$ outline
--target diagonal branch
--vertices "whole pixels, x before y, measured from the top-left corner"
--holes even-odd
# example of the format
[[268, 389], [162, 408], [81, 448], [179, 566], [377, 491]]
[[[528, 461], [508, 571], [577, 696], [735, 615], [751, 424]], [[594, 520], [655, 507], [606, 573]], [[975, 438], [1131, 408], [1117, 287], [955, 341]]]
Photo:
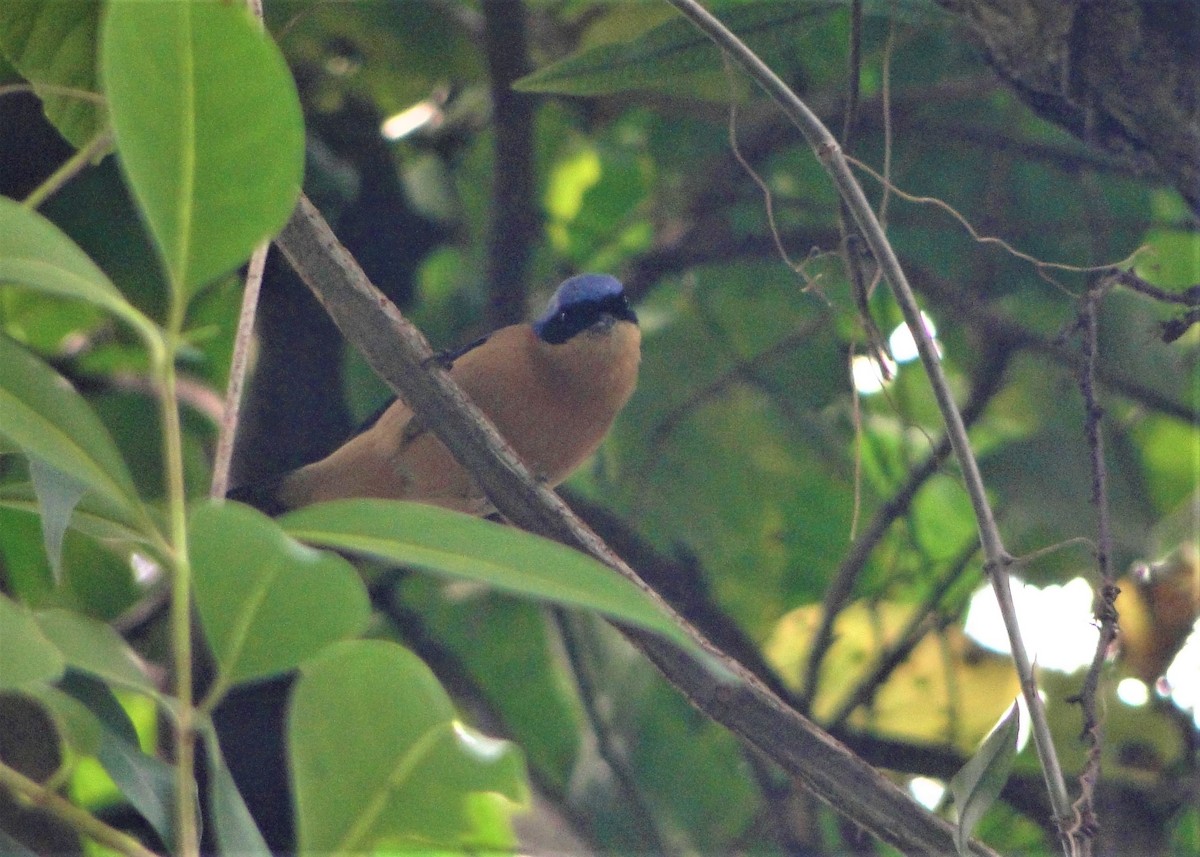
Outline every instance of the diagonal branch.
[[833, 180], [881, 268], [914, 338], [966, 485], [978, 525], [988, 571], [1009, 638], [1012, 654], [1029, 711], [1035, 742], [1057, 823], [1062, 831], [1071, 815], [1070, 801], [1031, 663], [1020, 634], [1007, 571], [1013, 559], [1005, 549], [959, 409], [954, 401], [935, 346], [921, 319], [919, 305], [895, 254], [859, 183], [854, 177], [836, 139], [804, 102], [724, 25], [693, 0], [668, 0], [673, 6], [738, 62], [777, 104], [802, 133]]
[[[639, 586], [712, 656], [699, 659], [649, 632], [629, 627], [619, 628], [697, 708], [769, 757], [839, 812], [903, 852], [948, 853], [955, 849], [951, 825], [921, 807], [896, 785], [775, 696], [745, 668], [707, 643], [691, 625], [674, 614], [648, 586], [562, 503], [554, 493], [534, 480], [495, 430], [437, 365], [428, 343], [384, 295], [374, 288], [305, 197], [275, 242], [324, 305], [349, 340], [361, 351], [374, 369], [423, 419], [478, 481], [498, 510], [517, 526], [575, 547], [613, 568]], [[972, 854], [994, 854], [984, 846], [973, 843]]]

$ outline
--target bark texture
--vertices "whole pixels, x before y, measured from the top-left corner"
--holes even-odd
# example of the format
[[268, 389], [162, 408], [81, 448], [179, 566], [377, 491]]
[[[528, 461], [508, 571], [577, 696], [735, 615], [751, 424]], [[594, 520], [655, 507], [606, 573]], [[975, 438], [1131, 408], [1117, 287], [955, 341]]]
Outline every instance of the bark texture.
[[1200, 6], [1191, 0], [937, 0], [941, 6], [959, 18], [996, 71], [1034, 111], [1085, 141], [1143, 171], [1157, 171], [1184, 196], [1195, 215], [1200, 216]]

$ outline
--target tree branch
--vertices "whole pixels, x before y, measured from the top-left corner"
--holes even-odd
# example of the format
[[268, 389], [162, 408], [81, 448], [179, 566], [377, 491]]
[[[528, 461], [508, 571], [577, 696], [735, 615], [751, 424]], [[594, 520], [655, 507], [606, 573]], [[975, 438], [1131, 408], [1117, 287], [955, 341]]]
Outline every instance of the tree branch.
[[[477, 480], [498, 510], [517, 526], [580, 549], [630, 579], [672, 616], [673, 611], [548, 489], [533, 479], [497, 432], [437, 365], [428, 343], [384, 295], [372, 286], [308, 200], [304, 197], [276, 242], [352, 343], [359, 348], [377, 373], [415, 410]], [[800, 779], [824, 801], [883, 841], [905, 852], [946, 853], [955, 850], [951, 826], [916, 803], [893, 783], [780, 700], [743, 667], [707, 643], [691, 625], [675, 615], [675, 621], [713, 656], [703, 661], [645, 630], [621, 626], [623, 632], [697, 708], [764, 753], [791, 775]], [[971, 848], [975, 854], [994, 854], [976, 842]]]
[[935, 346], [922, 321], [920, 309], [905, 274], [883, 230], [835, 138], [793, 91], [729, 30], [694, 0], [667, 0], [739, 63], [778, 105], [802, 133], [830, 175], [881, 268], [912, 334], [943, 418], [973, 506], [988, 571], [1009, 638], [1012, 654], [1032, 721], [1032, 730], [1057, 823], [1062, 827], [1071, 816], [1070, 801], [1029, 656], [1023, 645], [1007, 570], [1013, 559], [1004, 547], [960, 413], [954, 401]]
[[511, 83], [528, 72], [524, 4], [519, 0], [483, 0], [484, 45], [489, 70], [495, 162], [493, 169], [492, 207], [487, 240], [488, 316], [489, 327], [494, 328], [523, 321], [525, 314], [525, 296], [528, 262], [538, 226], [533, 165], [534, 103], [532, 96], [514, 91]]

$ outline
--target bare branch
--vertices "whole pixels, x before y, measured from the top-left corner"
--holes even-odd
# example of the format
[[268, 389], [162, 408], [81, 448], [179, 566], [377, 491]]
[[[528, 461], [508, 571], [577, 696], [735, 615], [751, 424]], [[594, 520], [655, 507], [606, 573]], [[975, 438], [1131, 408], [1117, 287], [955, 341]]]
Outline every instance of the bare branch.
[[260, 290], [270, 245], [267, 241], [255, 249], [249, 261], [235, 338], [228, 383], [220, 425], [209, 496], [217, 499], [224, 498], [229, 486], [229, 476], [252, 340]]
[[[276, 242], [352, 343], [357, 346], [378, 374], [415, 409], [464, 466], [469, 468], [498, 510], [515, 525], [580, 549], [625, 576], [641, 588], [712, 656], [701, 660], [652, 633], [621, 625], [620, 629], [697, 708], [764, 753], [838, 811], [894, 847], [906, 852], [947, 853], [954, 849], [951, 825], [921, 807], [898, 787], [774, 695], [746, 669], [707, 643], [692, 626], [679, 617], [548, 489], [533, 479], [497, 432], [437, 365], [428, 343], [383, 294], [373, 287], [305, 197]], [[976, 843], [971, 850], [978, 855], [995, 853]]]
[[489, 327], [494, 328], [524, 320], [528, 261], [537, 236], [538, 220], [533, 162], [534, 101], [532, 96], [512, 90], [512, 82], [528, 72], [524, 4], [519, 0], [485, 0], [481, 6], [484, 20], [483, 39], [489, 71], [493, 126], [495, 138], [491, 215], [487, 240], [488, 314]]
[[947, 434], [960, 465], [979, 528], [987, 569], [1008, 633], [1012, 654], [1032, 721], [1032, 730], [1057, 822], [1061, 825], [1071, 816], [1070, 801], [1031, 663], [1022, 639], [1009, 582], [1008, 567], [1011, 558], [1003, 544], [961, 416], [948, 385], [937, 350], [922, 321], [918, 304], [895, 254], [835, 138], [796, 94], [729, 30], [694, 0], [667, 0], [720, 47], [731, 55], [779, 106], [802, 133], [830, 175], [881, 268], [915, 340], [924, 367], [946, 425]]

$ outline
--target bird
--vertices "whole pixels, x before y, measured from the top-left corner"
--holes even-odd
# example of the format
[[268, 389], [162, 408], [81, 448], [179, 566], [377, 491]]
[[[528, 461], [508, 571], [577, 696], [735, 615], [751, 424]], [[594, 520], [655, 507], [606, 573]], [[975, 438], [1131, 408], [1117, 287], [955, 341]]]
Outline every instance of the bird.
[[[638, 320], [620, 281], [611, 275], [590, 273], [569, 277], [557, 287], [542, 315], [531, 322], [504, 327], [456, 351], [438, 356], [452, 378], [490, 420], [535, 477], [552, 487], [562, 482], [596, 451], [635, 389], [641, 354], [641, 336]], [[484, 517], [493, 511], [485, 495], [462, 465], [399, 397], [386, 405], [344, 444], [324, 458], [266, 482], [234, 489], [227, 495], [274, 515], [322, 501], [349, 498], [407, 499]]]

